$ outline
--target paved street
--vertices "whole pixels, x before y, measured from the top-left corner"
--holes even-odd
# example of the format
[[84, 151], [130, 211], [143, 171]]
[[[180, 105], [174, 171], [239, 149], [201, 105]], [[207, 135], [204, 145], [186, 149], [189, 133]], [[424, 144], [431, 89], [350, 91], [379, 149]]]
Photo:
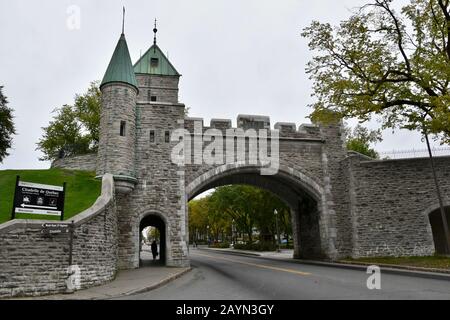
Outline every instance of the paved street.
[[163, 287], [150, 292], [122, 298], [126, 299], [193, 299], [220, 299], [224, 300], [255, 299], [397, 299], [450, 299], [450, 281], [428, 279], [399, 275], [381, 274], [381, 290], [367, 290], [366, 282], [369, 275], [362, 271], [300, 264], [281, 261], [268, 260], [259, 258], [218, 253], [214, 251], [191, 249], [191, 262], [193, 270], [187, 274]]

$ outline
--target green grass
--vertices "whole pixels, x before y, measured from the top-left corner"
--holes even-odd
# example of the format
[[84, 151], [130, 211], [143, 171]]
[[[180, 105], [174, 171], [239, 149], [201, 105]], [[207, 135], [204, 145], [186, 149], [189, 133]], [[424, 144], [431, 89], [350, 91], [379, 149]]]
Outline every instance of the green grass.
[[378, 264], [386, 264], [417, 267], [428, 268], [450, 269], [450, 257], [441, 256], [435, 255], [437, 256], [413, 257], [380, 257], [368, 258], [350, 259], [346, 259], [342, 261], [358, 262]]
[[[0, 171], [0, 224], [10, 220], [13, 201], [16, 176], [20, 175], [21, 181], [62, 186], [66, 181], [66, 192], [64, 218], [66, 220], [88, 208], [93, 204], [100, 194], [101, 190], [101, 181], [95, 179], [95, 173], [91, 172], [56, 169], [48, 170], [10, 170]], [[59, 217], [42, 215], [22, 214], [16, 214], [16, 219], [30, 219], [59, 220]]]

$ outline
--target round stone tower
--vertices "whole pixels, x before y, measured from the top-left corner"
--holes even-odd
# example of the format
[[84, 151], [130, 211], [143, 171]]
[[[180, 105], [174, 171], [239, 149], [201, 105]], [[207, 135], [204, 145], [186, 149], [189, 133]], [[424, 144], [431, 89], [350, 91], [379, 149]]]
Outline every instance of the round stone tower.
[[136, 106], [138, 91], [138, 87], [127, 44], [124, 33], [122, 33], [100, 87], [102, 94], [99, 147], [97, 162], [97, 175], [101, 176], [106, 173], [110, 173], [114, 175], [116, 191], [123, 193], [128, 193], [132, 191], [136, 183], [135, 164], [136, 113]]

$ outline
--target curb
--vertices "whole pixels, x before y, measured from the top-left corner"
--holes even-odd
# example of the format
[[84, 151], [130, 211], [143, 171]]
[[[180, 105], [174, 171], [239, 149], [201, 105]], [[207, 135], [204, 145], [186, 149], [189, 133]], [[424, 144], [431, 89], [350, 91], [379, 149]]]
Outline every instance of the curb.
[[198, 248], [198, 250], [205, 250], [209, 251], [220, 252], [232, 255], [237, 255], [255, 257], [261, 257], [261, 255], [260, 254], [247, 252], [241, 251], [232, 251], [220, 249], [210, 248]]
[[291, 259], [267, 257], [252, 253], [234, 252], [224, 250], [222, 251], [209, 248], [203, 248], [207, 250], [229, 254], [257, 257], [261, 259], [273, 261], [281, 261], [290, 263], [312, 265], [326, 267], [330, 267], [346, 269], [366, 271], [368, 266], [375, 265], [380, 267], [381, 271], [390, 274], [432, 279], [450, 281], [450, 270], [432, 269], [428, 269], [417, 267], [399, 266], [386, 264], [343, 262], [333, 262], [310, 260]]
[[376, 265], [380, 266], [380, 267], [396, 269], [411, 271], [421, 272], [436, 273], [440, 274], [449, 275], [450, 277], [450, 269], [429, 268], [412, 266], [402, 265], [397, 265], [382, 263], [375, 264], [375, 263], [362, 262], [352, 261], [342, 260], [338, 262], [342, 264], [352, 265], [356, 264], [357, 265], [367, 266]]
[[381, 271], [390, 274], [432, 279], [437, 280], [441, 280], [450, 281], [450, 274], [445, 272], [435, 272], [432, 268], [430, 271], [421, 269], [415, 269], [414, 267], [404, 268], [390, 265], [378, 264], [363, 263], [359, 264], [351, 263], [334, 262], [330, 262], [307, 260], [295, 260], [277, 259], [262, 257], [269, 260], [282, 260], [282, 261], [300, 264], [314, 265], [318, 266], [339, 268], [344, 269], [358, 270], [363, 271], [367, 271], [367, 267], [373, 265], [379, 266]]
[[104, 297], [100, 298], [93, 298], [90, 300], [101, 300], [110, 299], [129, 296], [142, 293], [148, 292], [154, 290], [163, 286], [177, 279], [191, 271], [192, 271], [192, 267], [190, 267], [178, 273], [166, 278], [155, 284], [146, 287], [133, 290], [123, 293], [117, 295]]

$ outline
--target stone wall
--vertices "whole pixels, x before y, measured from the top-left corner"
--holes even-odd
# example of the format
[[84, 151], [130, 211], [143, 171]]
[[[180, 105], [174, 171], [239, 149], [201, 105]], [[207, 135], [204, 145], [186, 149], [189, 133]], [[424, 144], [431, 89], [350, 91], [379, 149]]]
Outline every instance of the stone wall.
[[[294, 245], [296, 257], [315, 258], [334, 258], [347, 255], [352, 250], [347, 246], [351, 245], [351, 224], [346, 221], [348, 208], [339, 201], [346, 197], [345, 188], [342, 188], [342, 169], [340, 163], [346, 155], [340, 124], [328, 125], [301, 125], [297, 131], [295, 123], [278, 123], [274, 125], [279, 131], [279, 172], [272, 176], [258, 177], [259, 171], [253, 172], [249, 160], [249, 138], [245, 142], [245, 163], [210, 164], [196, 161], [201, 158], [204, 147], [210, 144], [211, 139], [210, 135], [228, 137], [243, 129], [268, 130], [267, 134], [270, 138], [270, 118], [253, 115], [238, 115], [237, 128], [231, 128], [231, 120], [223, 119], [212, 119], [209, 127], [203, 127], [203, 118], [186, 118], [183, 125], [191, 134], [191, 145], [194, 145], [189, 161], [185, 166], [185, 174], [187, 195], [189, 199], [210, 188], [233, 183], [249, 184], [266, 189], [277, 195], [291, 208], [293, 220]], [[223, 156], [228, 149], [227, 143], [223, 143]], [[238, 144], [237, 139], [233, 146], [236, 154]], [[252, 167], [261, 167], [259, 163]]]
[[[353, 229], [353, 257], [382, 256], [404, 256], [413, 255], [418, 256], [431, 255], [435, 252], [431, 227], [428, 215], [439, 206], [429, 159], [425, 158], [390, 160], [368, 161], [365, 157], [354, 154], [347, 159], [350, 167], [349, 197], [351, 205], [351, 213]], [[450, 157], [436, 157], [435, 161], [439, 183], [445, 204], [450, 206]]]
[[[166, 135], [179, 127], [178, 120], [184, 117], [184, 104], [152, 103], [138, 103], [136, 110], [137, 114], [136, 129], [136, 155], [135, 162], [137, 183], [133, 192], [128, 195], [119, 195], [117, 199], [120, 241], [120, 248], [119, 253], [121, 270], [139, 267], [139, 230], [142, 219], [148, 215], [156, 215], [164, 221], [167, 235], [166, 259], [165, 263], [169, 266], [188, 266], [186, 214], [184, 196], [184, 177], [179, 175], [179, 167], [171, 161], [171, 152], [176, 143], [166, 140]], [[151, 133], [153, 133], [154, 141], [151, 140]]]
[[[47, 236], [41, 232], [43, 223], [64, 223], [57, 221], [29, 220], [14, 220], [0, 225], [0, 297], [34, 296], [61, 293], [66, 292], [66, 280], [68, 276], [69, 258], [69, 234], [63, 234]], [[73, 258], [72, 266], [77, 265], [80, 269], [80, 290], [102, 284], [115, 278], [118, 255], [117, 220], [114, 197], [113, 180], [112, 175], [104, 175], [101, 195], [92, 207], [74, 217], [65, 223], [74, 221]]]
[[[137, 90], [133, 86], [121, 83], [113, 83], [102, 86], [102, 109], [100, 121], [100, 128], [99, 143], [97, 163], [97, 174], [102, 175], [109, 172], [115, 176], [121, 176], [134, 177], [135, 173], [134, 169], [136, 125], [136, 108]], [[125, 127], [121, 135], [122, 123]]]
[[64, 158], [53, 161], [50, 168], [58, 168], [72, 170], [78, 170], [91, 171], [96, 172], [97, 157], [97, 153], [93, 153], [91, 154], [83, 155]]
[[[174, 103], [178, 103], [178, 92], [179, 76], [163, 76], [143, 74], [137, 74], [136, 77], [138, 84], [139, 88], [138, 103]], [[156, 98], [156, 100], [152, 102], [152, 97]]]
[[[308, 125], [315, 130], [307, 131], [304, 129], [307, 125], [301, 125], [297, 131], [293, 131], [285, 128], [279, 133], [280, 138], [279, 143], [280, 163], [280, 167], [290, 168], [300, 172], [317, 184], [322, 185], [323, 181], [322, 158], [322, 150], [324, 143], [323, 137], [320, 134], [318, 126]], [[270, 119], [267, 117], [262, 117], [247, 115], [240, 115], [237, 120], [238, 124], [237, 128], [231, 128], [231, 120], [221, 119], [212, 119], [209, 127], [203, 125], [203, 118], [186, 118], [184, 122], [184, 127], [192, 134], [191, 141], [193, 151], [189, 163], [185, 167], [187, 185], [200, 176], [215, 169], [221, 165], [210, 164], [206, 164], [202, 159], [201, 153], [206, 145], [210, 144], [211, 138], [200, 141], [200, 148], [195, 149], [196, 140], [202, 133], [204, 139], [206, 136], [205, 132], [210, 129], [216, 129], [221, 131], [225, 142], [227, 135], [227, 130], [247, 129], [251, 128], [250, 124], [254, 124], [255, 128], [270, 129]], [[199, 134], [194, 128], [194, 123], [202, 123], [201, 133]], [[245, 159], [249, 163], [248, 146], [248, 140], [245, 144]], [[234, 145], [235, 160], [237, 160], [237, 141]], [[226, 143], [224, 143], [222, 153], [226, 156]], [[200, 159], [201, 164], [196, 164], [196, 159]], [[252, 120], [245, 121], [245, 117]], [[270, 151], [270, 142], [268, 142], [268, 147]], [[224, 156], [223, 163], [227, 162]], [[278, 123], [274, 127], [280, 127]], [[268, 135], [270, 138], [270, 131]]]

